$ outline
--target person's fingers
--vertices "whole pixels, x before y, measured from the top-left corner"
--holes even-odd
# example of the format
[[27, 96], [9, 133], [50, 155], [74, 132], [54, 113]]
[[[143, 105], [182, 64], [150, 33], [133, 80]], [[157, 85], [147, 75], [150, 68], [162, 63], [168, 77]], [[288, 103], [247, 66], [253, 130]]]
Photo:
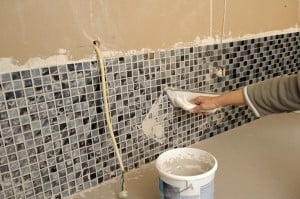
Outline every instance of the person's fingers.
[[211, 112], [207, 112], [203, 110], [199, 110], [195, 109], [194, 110], [190, 110], [190, 113], [196, 113], [204, 115], [209, 115], [210, 113]]
[[206, 110], [205, 107], [204, 108], [202, 103], [201, 105], [199, 105], [189, 111], [192, 113], [196, 113], [203, 112]]
[[204, 115], [208, 115], [212, 113], [209, 112], [200, 112]]
[[206, 112], [207, 110], [211, 110], [217, 108], [215, 104], [213, 103], [208, 102], [204, 102], [200, 104], [193, 108], [190, 112], [195, 113], [202, 112]]
[[191, 109], [188, 111], [191, 113], [197, 113], [197, 109], [195, 108]]
[[190, 110], [190, 113], [198, 113], [203, 115], [207, 115], [211, 114], [211, 112], [207, 112], [202, 109], [194, 109]]
[[190, 100], [191, 103], [196, 104], [197, 104], [197, 105], [201, 103], [202, 97], [200, 96], [195, 98], [194, 98]]
[[212, 97], [203, 96], [199, 96], [190, 100], [191, 103], [199, 105], [212, 99]]

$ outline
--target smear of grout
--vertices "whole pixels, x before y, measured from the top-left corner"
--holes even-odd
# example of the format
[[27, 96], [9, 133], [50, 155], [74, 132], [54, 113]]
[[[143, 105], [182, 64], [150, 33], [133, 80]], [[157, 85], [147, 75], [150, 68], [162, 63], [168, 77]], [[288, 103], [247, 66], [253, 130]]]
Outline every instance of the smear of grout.
[[141, 125], [143, 131], [147, 136], [156, 140], [157, 142], [162, 143], [163, 143], [164, 139], [164, 121], [166, 116], [164, 114], [160, 114], [159, 111], [160, 110], [161, 110], [160, 106], [162, 105], [163, 99], [163, 92], [151, 107], [148, 113], [142, 122]]

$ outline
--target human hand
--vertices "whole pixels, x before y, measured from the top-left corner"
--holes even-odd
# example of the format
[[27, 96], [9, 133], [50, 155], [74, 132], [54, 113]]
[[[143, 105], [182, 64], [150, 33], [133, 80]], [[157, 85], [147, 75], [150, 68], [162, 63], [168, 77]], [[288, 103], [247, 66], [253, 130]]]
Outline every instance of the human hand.
[[220, 106], [217, 99], [219, 97], [215, 96], [217, 97], [202, 96], [200, 96], [195, 98], [191, 100], [190, 101], [190, 102], [197, 105], [197, 106], [189, 111], [192, 113], [201, 113], [205, 115], [210, 113], [208, 112], [212, 110], [213, 110], [220, 107]]
[[190, 100], [190, 102], [197, 105], [197, 106], [189, 111], [192, 113], [198, 113], [207, 114], [211, 113], [211, 110], [214, 110], [218, 108], [230, 105], [246, 105], [246, 100], [243, 93], [243, 89], [239, 89], [239, 90], [232, 91], [216, 96], [200, 96]]

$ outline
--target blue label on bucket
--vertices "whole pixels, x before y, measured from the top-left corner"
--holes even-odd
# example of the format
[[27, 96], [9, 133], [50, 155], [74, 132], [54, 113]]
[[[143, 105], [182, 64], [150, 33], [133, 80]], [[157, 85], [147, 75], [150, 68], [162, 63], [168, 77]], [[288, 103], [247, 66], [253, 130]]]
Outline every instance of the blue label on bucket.
[[180, 190], [179, 188], [166, 183], [160, 179], [159, 180], [160, 197], [162, 199], [180, 199]]
[[200, 187], [200, 198], [203, 199], [213, 199], [214, 197], [214, 181], [212, 181], [208, 184]]
[[211, 181], [210, 183], [200, 187], [200, 195], [198, 194], [190, 196], [182, 195], [180, 188], [173, 186], [167, 183], [160, 179], [159, 180], [160, 198], [163, 199], [213, 199], [214, 197], [214, 181]]
[[181, 198], [179, 199], [200, 199], [199, 195], [195, 195], [197, 196], [181, 196]]

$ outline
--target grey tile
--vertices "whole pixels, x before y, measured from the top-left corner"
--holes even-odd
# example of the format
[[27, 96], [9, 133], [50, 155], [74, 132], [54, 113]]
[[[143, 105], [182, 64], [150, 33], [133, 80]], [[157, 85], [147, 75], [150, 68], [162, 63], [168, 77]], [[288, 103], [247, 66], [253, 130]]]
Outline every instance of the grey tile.
[[11, 81], [11, 75], [8, 73], [4, 73], [6, 74], [2, 74], [0, 78], [0, 82], [7, 82]]

